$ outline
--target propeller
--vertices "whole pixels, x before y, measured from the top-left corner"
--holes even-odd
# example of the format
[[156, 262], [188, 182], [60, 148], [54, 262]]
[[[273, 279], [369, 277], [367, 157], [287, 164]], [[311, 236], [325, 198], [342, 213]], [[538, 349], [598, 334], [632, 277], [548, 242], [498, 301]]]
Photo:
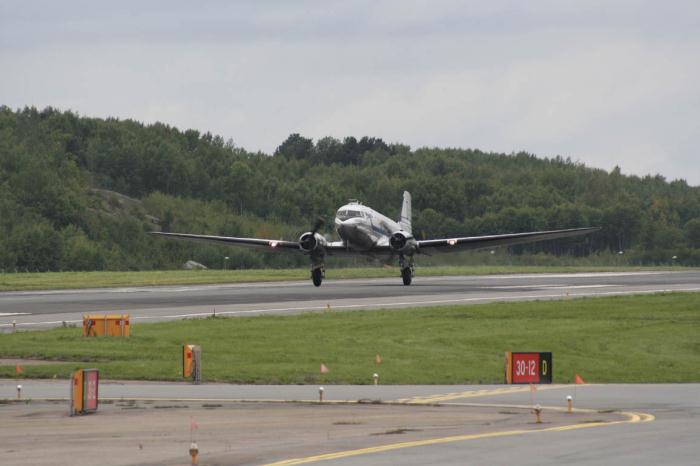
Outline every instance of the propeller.
[[302, 235], [300, 239], [300, 247], [307, 251], [311, 251], [316, 247], [317, 241], [315, 236], [319, 229], [325, 224], [325, 220], [323, 217], [319, 216], [314, 225], [311, 231]]
[[321, 216], [319, 216], [316, 221], [311, 231], [314, 235], [326, 222], [325, 219]]

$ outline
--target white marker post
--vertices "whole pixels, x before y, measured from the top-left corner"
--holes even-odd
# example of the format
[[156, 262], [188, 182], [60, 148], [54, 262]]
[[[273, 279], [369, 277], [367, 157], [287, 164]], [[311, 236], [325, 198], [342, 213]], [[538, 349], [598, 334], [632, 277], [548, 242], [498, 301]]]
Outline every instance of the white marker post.
[[17, 400], [21, 400], [21, 394], [22, 386], [23, 385], [19, 384], [17, 386]]
[[378, 386], [378, 381], [379, 377], [378, 373], [374, 373], [373, 375], [373, 379], [375, 387], [377, 384]]
[[323, 386], [319, 387], [319, 402], [321, 403], [323, 402], [324, 388], [325, 387], [321, 387]]
[[572, 400], [573, 400], [571, 395], [568, 395], [566, 399], [567, 399], [567, 412], [571, 414], [572, 412], [573, 404]]

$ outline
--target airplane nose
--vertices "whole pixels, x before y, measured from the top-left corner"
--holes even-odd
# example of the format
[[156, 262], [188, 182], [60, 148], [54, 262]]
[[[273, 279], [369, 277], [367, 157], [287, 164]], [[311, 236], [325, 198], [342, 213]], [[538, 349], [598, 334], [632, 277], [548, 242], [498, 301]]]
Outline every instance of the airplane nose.
[[357, 229], [359, 223], [357, 218], [351, 218], [344, 221], [336, 219], [337, 230], [342, 237], [347, 237], [353, 234]]

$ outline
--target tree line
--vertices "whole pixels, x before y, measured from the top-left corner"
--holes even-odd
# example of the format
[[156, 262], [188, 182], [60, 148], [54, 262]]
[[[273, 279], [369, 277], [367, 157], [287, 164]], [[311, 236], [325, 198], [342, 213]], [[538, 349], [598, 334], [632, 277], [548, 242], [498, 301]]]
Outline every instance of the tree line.
[[218, 136], [193, 130], [182, 130], [160, 123], [146, 125], [130, 120], [86, 118], [69, 111], [29, 108], [15, 110], [0, 106], [0, 270], [117, 270], [175, 268], [190, 258], [212, 267], [224, 267], [223, 256], [230, 256], [229, 267], [305, 266], [304, 258], [293, 255], [259, 254], [245, 250], [166, 241], [148, 236], [153, 229], [227, 235], [293, 239], [310, 228], [319, 215], [332, 220], [335, 209], [353, 197], [392, 217], [398, 216], [403, 189], [413, 194], [414, 232], [419, 237], [475, 235], [599, 225], [603, 230], [587, 239], [536, 244], [510, 248], [516, 256], [543, 255], [577, 257], [599, 255], [634, 264], [669, 264], [700, 265], [700, 189], [680, 180], [668, 181], [659, 175], [641, 177], [623, 175], [618, 167], [610, 172], [588, 167], [564, 157], [540, 158], [528, 153], [500, 154], [471, 149], [412, 148], [373, 137], [322, 138], [316, 141], [293, 133], [271, 154], [248, 151]]

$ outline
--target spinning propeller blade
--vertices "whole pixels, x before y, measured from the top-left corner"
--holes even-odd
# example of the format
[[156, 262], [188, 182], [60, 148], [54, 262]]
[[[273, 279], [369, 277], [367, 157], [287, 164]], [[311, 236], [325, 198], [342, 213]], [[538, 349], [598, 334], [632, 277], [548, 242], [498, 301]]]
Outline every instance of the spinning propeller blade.
[[325, 219], [323, 217], [319, 216], [315, 223], [311, 232], [315, 234], [325, 223]]

